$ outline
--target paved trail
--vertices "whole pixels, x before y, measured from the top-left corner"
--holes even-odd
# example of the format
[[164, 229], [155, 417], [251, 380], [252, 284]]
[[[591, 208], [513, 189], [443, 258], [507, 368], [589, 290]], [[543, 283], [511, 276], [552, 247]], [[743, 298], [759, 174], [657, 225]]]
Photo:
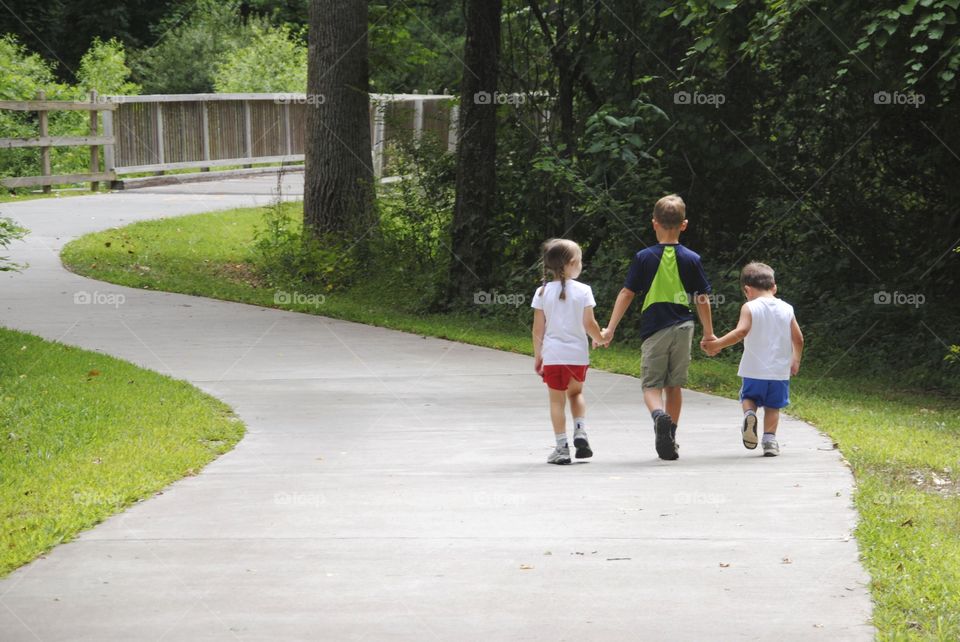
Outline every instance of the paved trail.
[[[596, 457], [587, 463], [560, 468], [543, 463], [552, 445], [545, 391], [522, 356], [323, 318], [173, 294], [127, 289], [79, 277], [64, 270], [56, 254], [67, 241], [82, 234], [139, 220], [268, 202], [274, 179], [247, 179], [0, 206], [0, 211], [32, 229], [31, 237], [13, 247], [13, 259], [31, 263], [22, 274], [0, 276], [0, 324], [119, 357], [190, 382], [230, 404], [250, 427], [242, 443], [194, 477], [186, 478], [0, 581], [0, 640], [560, 640], [872, 639], [871, 604], [855, 541], [851, 475], [828, 440], [802, 421], [785, 420], [781, 458], [765, 459], [741, 448], [737, 402], [688, 392], [679, 435], [682, 459], [671, 463], [657, 460], [637, 379], [594, 371], [588, 377], [589, 424]], [[79, 291], [125, 294], [124, 306], [75, 305]], [[288, 194], [302, 189], [302, 177], [289, 177]]]

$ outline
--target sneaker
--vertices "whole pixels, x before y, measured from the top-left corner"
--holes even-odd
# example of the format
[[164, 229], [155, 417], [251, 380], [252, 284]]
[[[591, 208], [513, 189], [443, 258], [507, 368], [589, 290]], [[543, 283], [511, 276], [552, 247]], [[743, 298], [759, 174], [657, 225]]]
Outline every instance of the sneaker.
[[748, 449], [752, 450], [756, 448], [759, 441], [757, 431], [758, 419], [756, 415], [752, 413], [744, 416], [742, 431], [742, 435], [743, 445]]
[[774, 457], [779, 455], [779, 447], [778, 443], [776, 439], [762, 441], [763, 456], [768, 457]]
[[655, 443], [655, 447], [658, 455], [661, 459], [668, 460], [676, 460], [678, 457], [676, 450], [674, 441], [671, 435], [671, 427], [673, 423], [671, 418], [668, 414], [664, 413], [657, 417], [655, 424], [655, 432], [656, 436]]
[[671, 437], [673, 440], [674, 449], [677, 451], [677, 455], [679, 456], [679, 444], [676, 440], [677, 424], [673, 423], [675, 424], [671, 424]]
[[575, 428], [573, 438], [573, 443], [576, 449], [575, 456], [578, 459], [592, 458], [593, 452], [589, 444], [586, 432], [581, 428]]
[[547, 463], [563, 465], [571, 463], [570, 455], [568, 446], [562, 446], [564, 447], [557, 446], [553, 452], [548, 456]]

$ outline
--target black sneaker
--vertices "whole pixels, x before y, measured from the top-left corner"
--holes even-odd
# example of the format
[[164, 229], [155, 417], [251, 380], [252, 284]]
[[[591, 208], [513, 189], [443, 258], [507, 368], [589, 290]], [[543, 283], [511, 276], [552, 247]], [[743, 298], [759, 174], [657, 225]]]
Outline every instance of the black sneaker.
[[664, 413], [659, 415], [655, 421], [655, 432], [656, 436], [655, 445], [656, 450], [659, 457], [664, 460], [676, 460], [678, 456], [673, 438], [671, 435], [671, 428], [673, 424], [672, 418], [668, 414]]
[[677, 424], [673, 423], [671, 425], [671, 437], [673, 441], [674, 448], [677, 452], [677, 456], [679, 456], [678, 449], [679, 451], [679, 444], [676, 440]]

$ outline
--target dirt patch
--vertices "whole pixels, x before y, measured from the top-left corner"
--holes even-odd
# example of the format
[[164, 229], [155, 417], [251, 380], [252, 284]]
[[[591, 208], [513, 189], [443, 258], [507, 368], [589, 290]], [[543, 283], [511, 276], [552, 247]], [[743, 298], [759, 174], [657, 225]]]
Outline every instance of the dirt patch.
[[258, 288], [266, 287], [266, 283], [253, 265], [246, 263], [226, 263], [226, 264], [211, 265], [212, 272], [218, 277], [232, 282], [246, 285], [251, 287]]

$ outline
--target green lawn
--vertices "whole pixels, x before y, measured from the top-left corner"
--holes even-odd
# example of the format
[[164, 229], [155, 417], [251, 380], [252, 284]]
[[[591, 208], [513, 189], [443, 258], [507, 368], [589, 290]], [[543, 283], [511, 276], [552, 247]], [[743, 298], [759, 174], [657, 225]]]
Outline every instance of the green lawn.
[[[865, 565], [872, 577], [872, 590], [876, 603], [874, 620], [882, 639], [960, 639], [960, 470], [960, 401], [922, 393], [892, 390], [877, 382], [847, 378], [820, 378], [815, 361], [809, 361], [793, 384], [791, 412], [831, 435], [852, 467], [859, 486], [854, 500], [862, 518], [857, 533]], [[424, 314], [410, 307], [408, 294], [377, 282], [360, 283], [347, 291], [328, 292], [298, 286], [298, 294], [326, 296], [283, 304], [275, 303], [277, 291], [264, 285], [251, 264], [250, 250], [255, 227], [261, 226], [262, 207], [146, 222], [86, 236], [69, 244], [63, 251], [64, 264], [80, 274], [123, 285], [207, 296], [330, 316], [526, 354], [531, 352], [528, 325], [517, 321], [453, 314]], [[734, 354], [720, 359], [694, 358], [690, 387], [734, 398], [739, 387]], [[632, 376], [639, 372], [639, 352], [635, 346], [619, 344], [593, 354], [595, 367]], [[283, 205], [294, 216], [298, 203]]]
[[0, 561], [0, 577], [140, 499], [146, 498], [179, 478], [195, 473], [217, 456], [231, 449], [244, 433], [244, 427], [227, 406], [187, 384], [110, 357], [43, 340], [35, 336], [0, 328]]

